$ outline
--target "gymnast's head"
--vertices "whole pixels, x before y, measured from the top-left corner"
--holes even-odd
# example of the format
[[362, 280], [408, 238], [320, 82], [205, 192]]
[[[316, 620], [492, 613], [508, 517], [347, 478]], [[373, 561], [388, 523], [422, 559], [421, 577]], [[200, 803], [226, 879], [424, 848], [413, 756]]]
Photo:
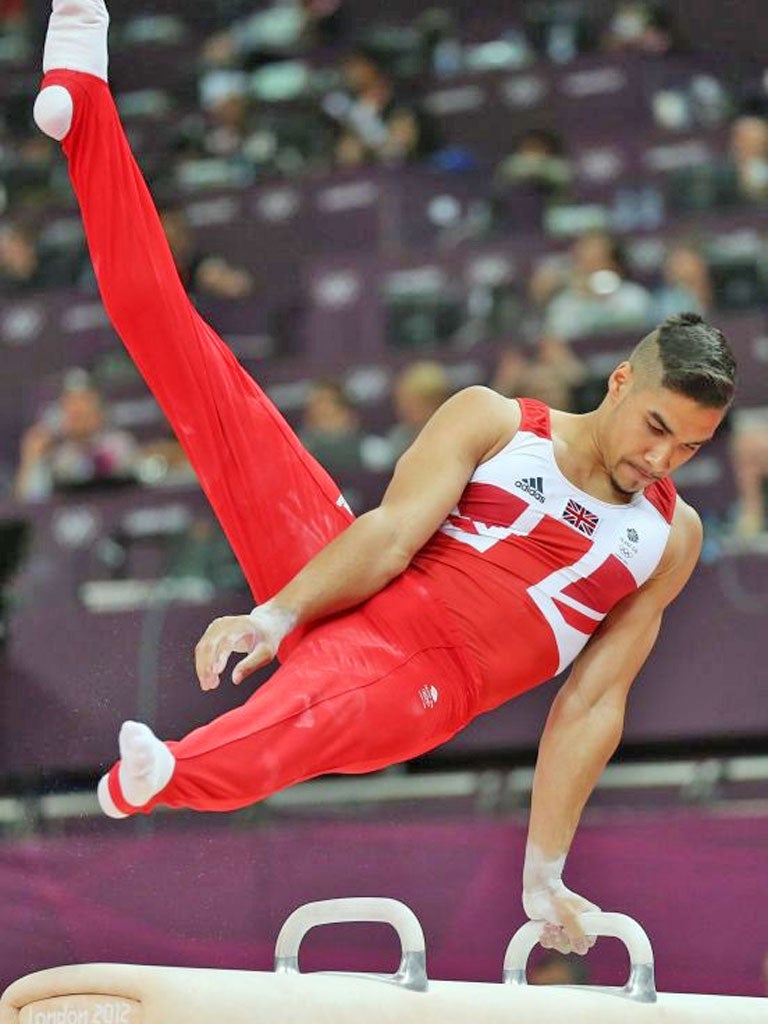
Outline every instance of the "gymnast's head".
[[597, 412], [597, 443], [614, 486], [619, 492], [630, 495], [644, 489], [675, 471], [711, 439], [733, 401], [736, 366], [734, 356], [723, 334], [693, 312], [672, 315], [638, 343], [627, 360], [621, 363], [610, 375], [606, 397]]

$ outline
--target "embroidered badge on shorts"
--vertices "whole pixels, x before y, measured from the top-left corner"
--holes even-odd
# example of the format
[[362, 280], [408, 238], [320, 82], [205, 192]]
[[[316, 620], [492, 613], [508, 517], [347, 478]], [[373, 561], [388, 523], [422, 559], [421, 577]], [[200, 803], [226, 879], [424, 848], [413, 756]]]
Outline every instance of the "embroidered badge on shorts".
[[439, 693], [437, 689], [433, 684], [429, 686], [423, 686], [419, 691], [419, 696], [425, 709], [430, 709], [434, 707], [438, 701]]

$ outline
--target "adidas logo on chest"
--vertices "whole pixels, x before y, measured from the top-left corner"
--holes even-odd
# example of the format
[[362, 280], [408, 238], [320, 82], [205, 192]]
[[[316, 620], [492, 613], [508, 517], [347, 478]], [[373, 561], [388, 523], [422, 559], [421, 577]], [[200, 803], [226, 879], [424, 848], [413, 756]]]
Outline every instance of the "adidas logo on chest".
[[514, 485], [516, 488], [525, 492], [539, 502], [544, 503], [545, 499], [543, 481], [543, 476], [521, 478], [517, 480]]

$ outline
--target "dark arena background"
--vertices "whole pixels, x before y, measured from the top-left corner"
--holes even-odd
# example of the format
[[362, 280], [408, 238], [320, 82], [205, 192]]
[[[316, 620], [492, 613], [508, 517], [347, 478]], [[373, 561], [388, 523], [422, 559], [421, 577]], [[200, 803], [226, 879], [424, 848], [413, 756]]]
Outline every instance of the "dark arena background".
[[[420, 4], [407, 0], [285, 0], [272, 6], [241, 0], [112, 0], [109, 78], [130, 142], [158, 204], [181, 278], [197, 306], [339, 484], [356, 514], [377, 505], [397, 459], [442, 400], [476, 382], [578, 413], [600, 402], [607, 376], [646, 332], [673, 312], [697, 311], [726, 334], [739, 360], [737, 398], [716, 438], [675, 476], [679, 491], [700, 512], [706, 532], [701, 560], [631, 693], [624, 739], [588, 805], [568, 861], [566, 882], [604, 908], [636, 917], [652, 938], [659, 990], [749, 996], [768, 995], [768, 319], [768, 26], [759, 2], [540, 0]], [[250, 611], [249, 589], [179, 446], [111, 327], [99, 297], [64, 159], [31, 121], [48, 8], [35, 0], [0, 0], [0, 984], [54, 965], [100, 961], [270, 971], [275, 934], [298, 904], [334, 897], [376, 894], [402, 900], [416, 912], [427, 936], [430, 978], [499, 982], [505, 944], [526, 919], [520, 899], [528, 804], [538, 740], [558, 679], [482, 717], [433, 754], [373, 775], [324, 777], [279, 793], [250, 809], [229, 814], [162, 813], [115, 822], [100, 815], [93, 788], [117, 754], [117, 730], [125, 718], [148, 722], [161, 737], [177, 737], [240, 703], [269, 673], [202, 693], [194, 674], [193, 647], [213, 617]], [[311, 935], [301, 964], [307, 969], [387, 971], [397, 968], [397, 943], [381, 926], [351, 925]], [[560, 964], [566, 980], [603, 986], [623, 983], [627, 961], [621, 943], [604, 938], [583, 961]], [[543, 984], [550, 978], [539, 948], [529, 964]], [[373, 112], [358, 100], [366, 90], [386, 100]]]

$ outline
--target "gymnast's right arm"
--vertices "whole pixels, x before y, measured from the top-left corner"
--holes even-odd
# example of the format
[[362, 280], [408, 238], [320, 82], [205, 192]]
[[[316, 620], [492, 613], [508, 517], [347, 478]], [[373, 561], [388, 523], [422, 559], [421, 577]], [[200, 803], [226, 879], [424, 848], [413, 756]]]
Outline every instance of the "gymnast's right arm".
[[517, 404], [482, 386], [472, 386], [454, 395], [435, 413], [407, 452], [401, 457], [379, 508], [362, 515], [325, 547], [278, 593], [249, 615], [227, 616], [212, 621], [195, 649], [196, 669], [202, 689], [213, 689], [232, 652], [248, 654], [232, 671], [235, 684], [272, 659], [283, 637], [295, 627], [352, 607], [381, 590], [401, 573], [454, 508], [474, 470], [502, 439], [508, 440], [518, 429], [521, 415]]

